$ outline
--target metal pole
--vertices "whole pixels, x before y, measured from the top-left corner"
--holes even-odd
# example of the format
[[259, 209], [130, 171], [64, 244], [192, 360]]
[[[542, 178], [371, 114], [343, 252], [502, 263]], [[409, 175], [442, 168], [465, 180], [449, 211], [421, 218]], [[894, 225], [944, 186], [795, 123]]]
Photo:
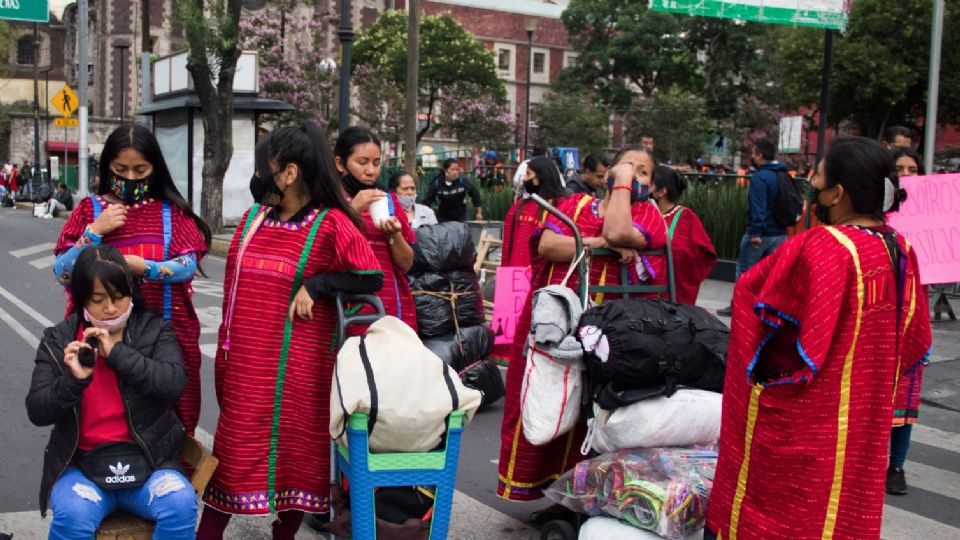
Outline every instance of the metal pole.
[[942, 38], [943, 32], [944, 0], [934, 0], [933, 27], [931, 38], [931, 46], [927, 105], [924, 126], [925, 131], [923, 157], [925, 169], [928, 173], [933, 173], [938, 107], [939, 81], [940, 73]]
[[829, 83], [831, 71], [833, 31], [829, 29], [825, 31], [824, 51], [822, 72], [818, 127], [818, 137], [816, 161], [813, 167], [818, 167], [821, 160], [824, 154], [829, 102]]
[[120, 116], [121, 123], [125, 121], [126, 90], [127, 83], [126, 78], [126, 56], [125, 52], [128, 47], [123, 45], [118, 47], [120, 54], [120, 69], [121, 67], [120, 83], [121, 87]]
[[528, 56], [526, 80], [525, 105], [524, 133], [523, 146], [523, 160], [528, 159], [528, 141], [530, 118], [530, 98], [533, 56], [532, 53], [532, 42], [533, 30], [527, 30], [528, 40], [527, 56]]
[[88, 194], [88, 120], [88, 68], [89, 12], [88, 0], [78, 0], [78, 62], [79, 66], [78, 75], [79, 120], [78, 139], [78, 195], [81, 199]]
[[341, 19], [337, 34], [341, 44], [341, 61], [339, 89], [338, 131], [341, 133], [349, 127], [350, 107], [351, 45], [353, 34], [351, 19], [352, 6], [350, 0], [340, 0]]
[[416, 179], [416, 146], [419, 79], [420, 40], [419, 35], [420, 22], [419, 9], [419, 0], [408, 0], [408, 44], [407, 73], [405, 95], [406, 122], [404, 138], [404, 153], [405, 167]]
[[33, 196], [33, 186], [36, 182], [36, 173], [40, 172], [39, 119], [39, 88], [38, 90], [39, 66], [38, 62], [40, 52], [38, 30], [38, 23], [33, 23], [33, 61], [34, 105], [33, 115], [34, 117], [34, 146], [33, 169], [31, 172], [31, 183], [29, 191]]
[[65, 185], [67, 180], [68, 162], [68, 151], [67, 147], [68, 133], [68, 128], [66, 122], [64, 124], [64, 131], [63, 140], [64, 144], [63, 153], [63, 171], [62, 180]]
[[49, 77], [49, 73], [52, 68], [48, 67], [44, 73], [45, 75], [45, 97], [44, 110], [45, 112], [44, 116], [45, 120], [45, 135], [44, 140], [49, 142]]

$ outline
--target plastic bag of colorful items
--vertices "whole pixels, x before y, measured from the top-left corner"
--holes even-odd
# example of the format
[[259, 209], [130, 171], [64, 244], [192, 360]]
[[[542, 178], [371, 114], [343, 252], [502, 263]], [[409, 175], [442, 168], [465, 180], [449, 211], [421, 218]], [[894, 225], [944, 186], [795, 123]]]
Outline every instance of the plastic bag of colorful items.
[[574, 511], [592, 516], [605, 515], [620, 519], [638, 528], [654, 532], [665, 538], [682, 539], [704, 526], [709, 495], [712, 487], [717, 458], [717, 445], [683, 448], [654, 448], [628, 449], [601, 455], [593, 459], [581, 462], [558, 479], [544, 494], [552, 500]]

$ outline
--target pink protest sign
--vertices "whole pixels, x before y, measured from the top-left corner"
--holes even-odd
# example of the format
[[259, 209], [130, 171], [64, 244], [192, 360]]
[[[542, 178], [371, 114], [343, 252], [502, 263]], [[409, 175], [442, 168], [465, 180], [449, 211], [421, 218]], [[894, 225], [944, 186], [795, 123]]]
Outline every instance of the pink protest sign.
[[916, 251], [920, 268], [921, 280], [923, 284], [951, 283], [960, 281], [960, 173], [901, 178], [901, 186], [908, 192], [908, 199], [902, 204], [899, 212], [888, 216], [889, 224], [908, 239]]
[[527, 267], [499, 267], [497, 270], [491, 326], [495, 333], [495, 344], [512, 344], [518, 320], [531, 287], [531, 269]]

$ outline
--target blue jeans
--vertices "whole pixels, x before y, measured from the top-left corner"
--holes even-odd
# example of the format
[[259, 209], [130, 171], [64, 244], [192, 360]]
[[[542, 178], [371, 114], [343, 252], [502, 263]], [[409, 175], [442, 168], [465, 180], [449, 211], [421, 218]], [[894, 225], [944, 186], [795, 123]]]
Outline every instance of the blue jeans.
[[905, 424], [905, 425], [891, 429], [891, 436], [890, 459], [889, 466], [892, 468], [902, 468], [905, 463], [910, 444], [912, 428], [912, 424]]
[[787, 235], [769, 236], [763, 236], [760, 246], [754, 246], [751, 242], [751, 234], [745, 233], [741, 240], [739, 254], [736, 269], [736, 277], [737, 279], [754, 265], [777, 249], [777, 248], [787, 240]]
[[89, 540], [95, 537], [95, 532], [103, 518], [118, 509], [126, 511], [156, 523], [152, 539], [157, 540], [191, 540], [195, 538], [195, 528], [197, 513], [197, 498], [191, 484], [180, 472], [169, 469], [156, 470], [141, 487], [104, 491], [75, 467], [69, 467], [53, 486], [50, 498], [50, 505], [53, 515], [48, 538], [52, 540], [66, 539]]

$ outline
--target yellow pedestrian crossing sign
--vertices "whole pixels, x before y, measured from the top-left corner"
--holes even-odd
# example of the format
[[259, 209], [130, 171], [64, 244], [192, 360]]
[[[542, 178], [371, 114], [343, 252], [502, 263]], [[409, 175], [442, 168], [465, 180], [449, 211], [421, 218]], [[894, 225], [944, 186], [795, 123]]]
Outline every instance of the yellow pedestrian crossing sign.
[[77, 94], [68, 86], [64, 86], [51, 100], [51, 104], [65, 117], [71, 117], [73, 114], [79, 106], [79, 100]]

